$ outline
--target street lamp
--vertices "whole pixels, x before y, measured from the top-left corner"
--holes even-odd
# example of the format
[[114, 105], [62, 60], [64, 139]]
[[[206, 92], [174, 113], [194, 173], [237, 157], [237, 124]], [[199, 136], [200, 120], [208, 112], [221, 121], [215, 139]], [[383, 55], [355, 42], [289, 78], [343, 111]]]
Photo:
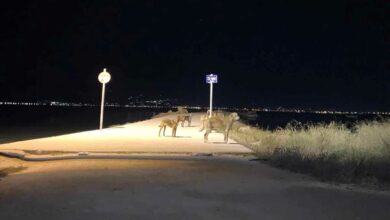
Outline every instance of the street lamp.
[[99, 129], [101, 130], [103, 127], [103, 119], [104, 107], [105, 89], [105, 84], [109, 82], [111, 78], [111, 76], [106, 70], [106, 68], [104, 68], [103, 72], [102, 72], [98, 75], [98, 79], [101, 84], [102, 82], [102, 91], [101, 102], [100, 119], [100, 124]]

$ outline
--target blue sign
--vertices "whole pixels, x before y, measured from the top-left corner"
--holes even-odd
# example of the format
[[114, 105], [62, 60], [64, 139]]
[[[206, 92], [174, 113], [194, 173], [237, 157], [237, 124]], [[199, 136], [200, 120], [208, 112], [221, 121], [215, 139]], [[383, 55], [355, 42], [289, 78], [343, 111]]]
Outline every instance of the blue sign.
[[214, 83], [218, 83], [218, 76], [213, 74], [208, 74], [210, 75], [206, 75], [206, 83], [210, 83], [208, 84]]

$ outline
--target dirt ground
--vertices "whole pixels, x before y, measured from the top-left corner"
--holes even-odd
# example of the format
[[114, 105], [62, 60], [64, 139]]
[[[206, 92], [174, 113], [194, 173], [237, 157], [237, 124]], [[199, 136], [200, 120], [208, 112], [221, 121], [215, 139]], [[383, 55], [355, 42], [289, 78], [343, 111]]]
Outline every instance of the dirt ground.
[[179, 160], [67, 160], [40, 162], [25, 162], [14, 159], [0, 157], [0, 168], [11, 165], [26, 166], [25, 170], [10, 175], [0, 180], [0, 219], [140, 219], [390, 219], [390, 193], [362, 189], [346, 186], [323, 183], [304, 175], [296, 174], [274, 168], [262, 163], [243, 159], [227, 159], [219, 158]]

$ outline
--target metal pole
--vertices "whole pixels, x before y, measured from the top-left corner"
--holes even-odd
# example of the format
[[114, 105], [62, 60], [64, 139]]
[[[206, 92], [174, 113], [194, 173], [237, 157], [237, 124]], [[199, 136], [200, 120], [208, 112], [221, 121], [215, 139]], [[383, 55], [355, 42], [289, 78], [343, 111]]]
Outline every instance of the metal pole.
[[212, 110], [213, 96], [213, 83], [210, 83], [210, 113], [209, 118], [213, 117], [212, 116]]
[[103, 127], [103, 119], [104, 109], [104, 105], [105, 89], [105, 83], [103, 83], [102, 86], [102, 91], [101, 104], [100, 119], [100, 124], [99, 129], [101, 130]]

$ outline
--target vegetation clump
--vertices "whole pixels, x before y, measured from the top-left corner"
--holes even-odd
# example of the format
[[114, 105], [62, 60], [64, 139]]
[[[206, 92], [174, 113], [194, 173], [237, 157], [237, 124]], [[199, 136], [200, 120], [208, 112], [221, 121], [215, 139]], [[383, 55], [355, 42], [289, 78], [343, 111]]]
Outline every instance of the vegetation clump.
[[233, 125], [231, 137], [237, 141], [253, 150], [260, 159], [266, 160], [274, 165], [295, 171], [300, 172], [310, 173], [324, 180], [332, 181], [351, 182], [361, 183], [366, 182], [390, 183], [390, 120], [383, 120], [379, 121], [371, 121], [359, 122], [349, 129], [345, 124], [333, 122], [328, 124], [302, 124], [298, 122], [292, 122], [285, 128], [280, 128], [273, 131], [249, 126], [239, 122]]
[[22, 171], [28, 168], [23, 166], [19, 166], [17, 167], [9, 167], [1, 169], [0, 170], [0, 178], [3, 177], [5, 177], [10, 174]]

